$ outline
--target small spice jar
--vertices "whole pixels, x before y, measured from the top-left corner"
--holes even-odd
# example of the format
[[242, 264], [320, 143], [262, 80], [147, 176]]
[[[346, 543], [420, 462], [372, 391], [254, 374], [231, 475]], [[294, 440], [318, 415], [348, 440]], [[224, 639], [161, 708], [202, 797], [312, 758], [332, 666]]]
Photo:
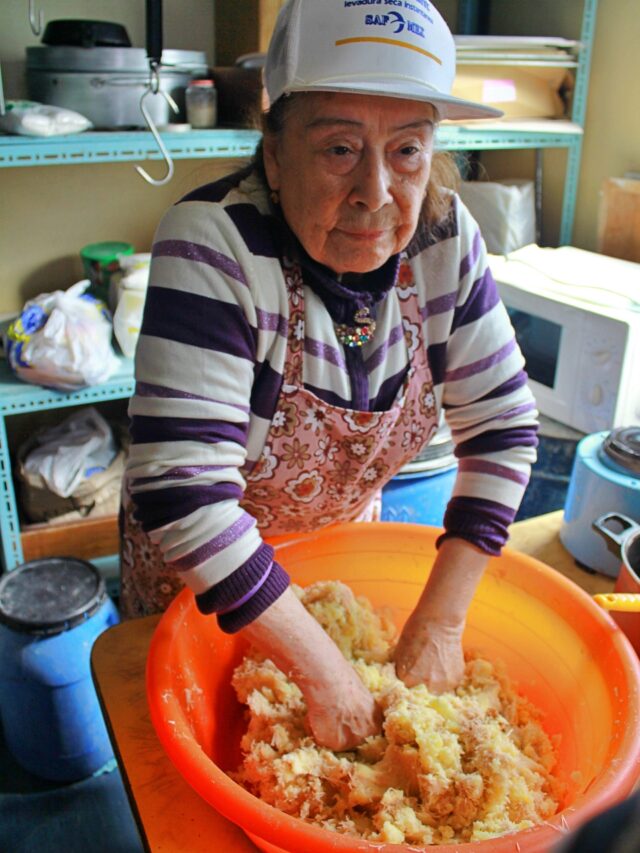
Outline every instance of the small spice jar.
[[193, 129], [214, 128], [217, 122], [217, 93], [213, 79], [195, 79], [190, 82], [186, 90], [185, 96], [187, 120]]

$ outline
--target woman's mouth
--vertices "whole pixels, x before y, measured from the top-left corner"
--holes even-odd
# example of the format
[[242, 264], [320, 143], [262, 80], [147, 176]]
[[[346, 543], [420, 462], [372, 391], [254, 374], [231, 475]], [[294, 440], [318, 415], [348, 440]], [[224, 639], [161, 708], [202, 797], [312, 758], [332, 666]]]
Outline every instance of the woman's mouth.
[[385, 236], [388, 230], [384, 229], [337, 229], [340, 233], [348, 238], [365, 242], [378, 240]]

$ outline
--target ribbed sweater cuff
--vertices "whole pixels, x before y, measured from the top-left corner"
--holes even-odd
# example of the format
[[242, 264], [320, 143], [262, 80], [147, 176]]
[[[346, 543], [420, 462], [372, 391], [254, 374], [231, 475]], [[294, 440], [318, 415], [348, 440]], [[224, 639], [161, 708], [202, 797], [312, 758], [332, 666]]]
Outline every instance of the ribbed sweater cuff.
[[196, 602], [199, 610], [204, 614], [208, 614], [226, 610], [238, 602], [258, 584], [272, 565], [274, 552], [273, 548], [263, 542], [250, 558], [230, 575], [203, 593], [196, 596]]
[[231, 634], [239, 631], [258, 617], [285, 592], [290, 583], [290, 577], [280, 565], [274, 561], [266, 579], [254, 595], [239, 607], [223, 614], [218, 614], [218, 625], [223, 632]]
[[516, 511], [499, 504], [462, 498], [452, 500], [445, 514], [444, 521], [445, 532], [438, 539], [435, 545], [439, 548], [443, 541], [449, 538], [460, 538], [469, 542], [491, 556], [499, 556], [508, 538], [508, 527], [513, 521]]

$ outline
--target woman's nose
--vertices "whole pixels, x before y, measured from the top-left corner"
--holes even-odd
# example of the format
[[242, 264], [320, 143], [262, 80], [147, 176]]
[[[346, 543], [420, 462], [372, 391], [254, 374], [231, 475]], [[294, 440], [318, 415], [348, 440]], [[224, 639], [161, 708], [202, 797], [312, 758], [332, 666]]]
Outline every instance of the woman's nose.
[[393, 198], [391, 191], [392, 178], [388, 165], [383, 157], [372, 153], [367, 153], [362, 159], [354, 174], [354, 185], [349, 197], [352, 204], [364, 206], [371, 212], [375, 212], [391, 202]]

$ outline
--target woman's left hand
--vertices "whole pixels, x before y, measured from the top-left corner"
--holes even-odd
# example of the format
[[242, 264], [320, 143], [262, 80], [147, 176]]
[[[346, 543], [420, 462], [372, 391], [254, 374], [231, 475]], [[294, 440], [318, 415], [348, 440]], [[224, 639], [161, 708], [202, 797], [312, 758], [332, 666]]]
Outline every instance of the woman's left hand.
[[435, 693], [455, 689], [464, 675], [464, 663], [462, 639], [467, 610], [490, 557], [464, 540], [451, 538], [444, 541], [439, 550], [426, 586], [416, 607], [404, 627], [394, 654], [397, 676], [410, 687], [423, 682]]
[[462, 635], [464, 623], [459, 626], [442, 625], [421, 617], [418, 611], [414, 611], [411, 618], [404, 628], [394, 654], [397, 675], [408, 687], [424, 682], [435, 694], [455, 689], [463, 677], [464, 671], [464, 660], [462, 646]]

